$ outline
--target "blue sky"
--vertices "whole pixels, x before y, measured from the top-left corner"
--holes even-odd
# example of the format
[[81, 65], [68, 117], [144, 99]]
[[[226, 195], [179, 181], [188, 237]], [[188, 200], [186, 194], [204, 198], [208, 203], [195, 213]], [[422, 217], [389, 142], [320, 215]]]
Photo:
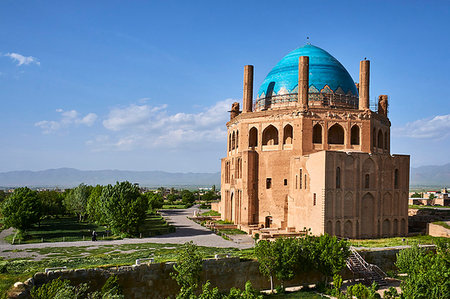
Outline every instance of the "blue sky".
[[359, 61], [366, 57], [371, 60], [371, 100], [382, 94], [390, 95], [390, 117], [392, 124], [392, 153], [410, 154], [412, 166], [449, 163], [450, 142], [450, 98], [448, 90], [450, 83], [450, 1], [138, 1], [45, 1], [1, 0], [0, 5], [0, 136], [0, 171], [70, 167], [93, 170], [98, 169], [153, 170], [205, 172], [218, 171], [226, 149], [225, 124], [231, 103], [242, 98], [243, 65], [255, 65], [255, 91], [271, 69], [288, 52], [305, 44], [307, 35], [312, 43], [328, 51], [346, 67], [354, 80], [358, 81]]

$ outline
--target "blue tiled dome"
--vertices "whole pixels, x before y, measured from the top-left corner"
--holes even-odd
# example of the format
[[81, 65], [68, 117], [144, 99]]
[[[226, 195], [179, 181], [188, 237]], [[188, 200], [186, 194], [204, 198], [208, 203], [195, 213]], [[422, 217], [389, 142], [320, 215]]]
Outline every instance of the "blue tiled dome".
[[263, 82], [256, 97], [261, 98], [268, 96], [293, 93], [298, 93], [298, 62], [300, 56], [309, 56], [309, 92], [334, 93], [357, 96], [358, 92], [354, 82], [350, 75], [340, 62], [323, 49], [309, 44], [294, 50], [281, 59], [276, 66], [272, 69]]

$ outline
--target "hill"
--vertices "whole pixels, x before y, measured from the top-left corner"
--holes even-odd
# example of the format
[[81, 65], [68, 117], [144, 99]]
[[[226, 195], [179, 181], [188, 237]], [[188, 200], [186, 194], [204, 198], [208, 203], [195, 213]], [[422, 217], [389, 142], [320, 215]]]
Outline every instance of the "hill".
[[210, 187], [213, 185], [220, 186], [220, 172], [214, 173], [172, 173], [161, 171], [135, 171], [113, 170], [97, 170], [91, 171], [79, 170], [71, 168], [60, 168], [58, 169], [51, 169], [39, 171], [13, 171], [0, 173], [0, 187], [7, 187], [23, 186], [36, 187], [72, 187], [82, 183], [93, 185], [99, 184], [103, 185], [108, 184], [113, 184], [117, 181], [129, 181], [133, 183], [138, 183], [142, 186], [153, 187], [165, 186], [170, 187], [195, 186], [200, 187]]

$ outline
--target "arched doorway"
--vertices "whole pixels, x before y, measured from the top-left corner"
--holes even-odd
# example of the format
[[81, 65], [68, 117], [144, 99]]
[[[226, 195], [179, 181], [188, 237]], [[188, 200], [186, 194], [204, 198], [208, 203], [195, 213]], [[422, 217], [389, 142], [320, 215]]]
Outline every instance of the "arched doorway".
[[272, 216], [266, 216], [265, 219], [265, 228], [270, 228], [271, 226], [272, 220]]
[[363, 196], [362, 200], [361, 213], [361, 232], [360, 232], [362, 237], [371, 237], [373, 236], [375, 231], [374, 228], [375, 223], [374, 212], [374, 197], [369, 193], [368, 193]]

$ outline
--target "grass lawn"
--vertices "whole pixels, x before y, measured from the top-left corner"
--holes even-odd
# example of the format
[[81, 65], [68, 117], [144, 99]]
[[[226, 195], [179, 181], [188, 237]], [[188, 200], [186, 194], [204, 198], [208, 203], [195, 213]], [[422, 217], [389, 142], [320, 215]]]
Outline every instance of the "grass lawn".
[[[42, 248], [15, 250], [19, 252], [27, 252], [34, 254], [45, 255], [42, 260], [38, 261], [27, 259], [0, 260], [0, 297], [17, 281], [24, 281], [35, 273], [41, 271], [48, 267], [58, 267], [65, 266], [70, 269], [81, 268], [107, 267], [134, 264], [136, 259], [152, 257], [158, 262], [175, 261], [182, 247], [180, 244], [155, 244], [151, 243], [141, 244], [107, 245], [102, 245], [99, 241], [99, 245], [91, 247], [86, 246], [49, 248]], [[253, 249], [241, 250], [230, 248], [198, 247], [204, 258], [213, 258], [215, 254], [237, 256], [244, 258], [254, 258]]]
[[219, 212], [212, 210], [205, 212], [199, 215], [204, 216], [221, 216], [221, 214]]
[[[41, 223], [40, 227], [35, 226], [27, 232], [27, 236], [18, 240], [16, 236], [15, 244], [50, 242], [78, 241], [89, 240], [91, 239], [92, 230], [97, 231], [97, 240], [105, 240], [120, 239], [120, 236], [111, 235], [111, 232], [107, 233], [107, 228], [92, 223], [80, 222], [77, 221], [77, 217], [64, 217], [57, 219], [46, 219]], [[148, 214], [144, 224], [141, 228], [142, 237], [146, 237], [164, 234], [174, 231], [174, 227], [167, 224], [163, 217], [162, 218], [159, 214], [153, 215]], [[14, 236], [14, 234], [5, 237], [6, 242], [12, 243]]]
[[[58, 219], [46, 219], [42, 221], [40, 227], [36, 225], [28, 231], [26, 236], [19, 240], [16, 238], [14, 243], [16, 244], [48, 242], [77, 241], [84, 240], [90, 240], [91, 236], [92, 230], [96, 231], [98, 235], [98, 239], [101, 239], [106, 233], [106, 228], [92, 223], [81, 223], [77, 221], [77, 217], [63, 217]], [[14, 236], [14, 234], [5, 237], [6, 242], [12, 243]]]
[[162, 208], [163, 209], [185, 209], [187, 208], [185, 204], [164, 204]]
[[[428, 244], [434, 244], [436, 240], [441, 239], [448, 239], [443, 237], [434, 237], [427, 235], [417, 235], [419, 236], [405, 237], [382, 238], [378, 239], [354, 239], [350, 240], [351, 244], [356, 247], [386, 247], [406, 245], [421, 244], [421, 245]], [[403, 238], [405, 240], [403, 243]]]
[[437, 206], [421, 205], [408, 205], [409, 209], [428, 209], [441, 208], [445, 208], [450, 209], [450, 206]]
[[247, 234], [247, 233], [241, 230], [237, 229], [219, 229], [220, 232], [228, 235], [229, 235], [246, 234]]
[[175, 231], [175, 227], [169, 225], [161, 215], [157, 214], [152, 214], [154, 215], [148, 215], [144, 224], [141, 228], [142, 233], [142, 237], [147, 237], [166, 234]]
[[276, 294], [264, 295], [264, 298], [292, 298], [290, 299], [299, 298], [317, 299], [324, 298], [329, 298], [329, 297], [321, 295], [311, 291], [297, 291], [295, 292], [287, 292], [284, 294]]

